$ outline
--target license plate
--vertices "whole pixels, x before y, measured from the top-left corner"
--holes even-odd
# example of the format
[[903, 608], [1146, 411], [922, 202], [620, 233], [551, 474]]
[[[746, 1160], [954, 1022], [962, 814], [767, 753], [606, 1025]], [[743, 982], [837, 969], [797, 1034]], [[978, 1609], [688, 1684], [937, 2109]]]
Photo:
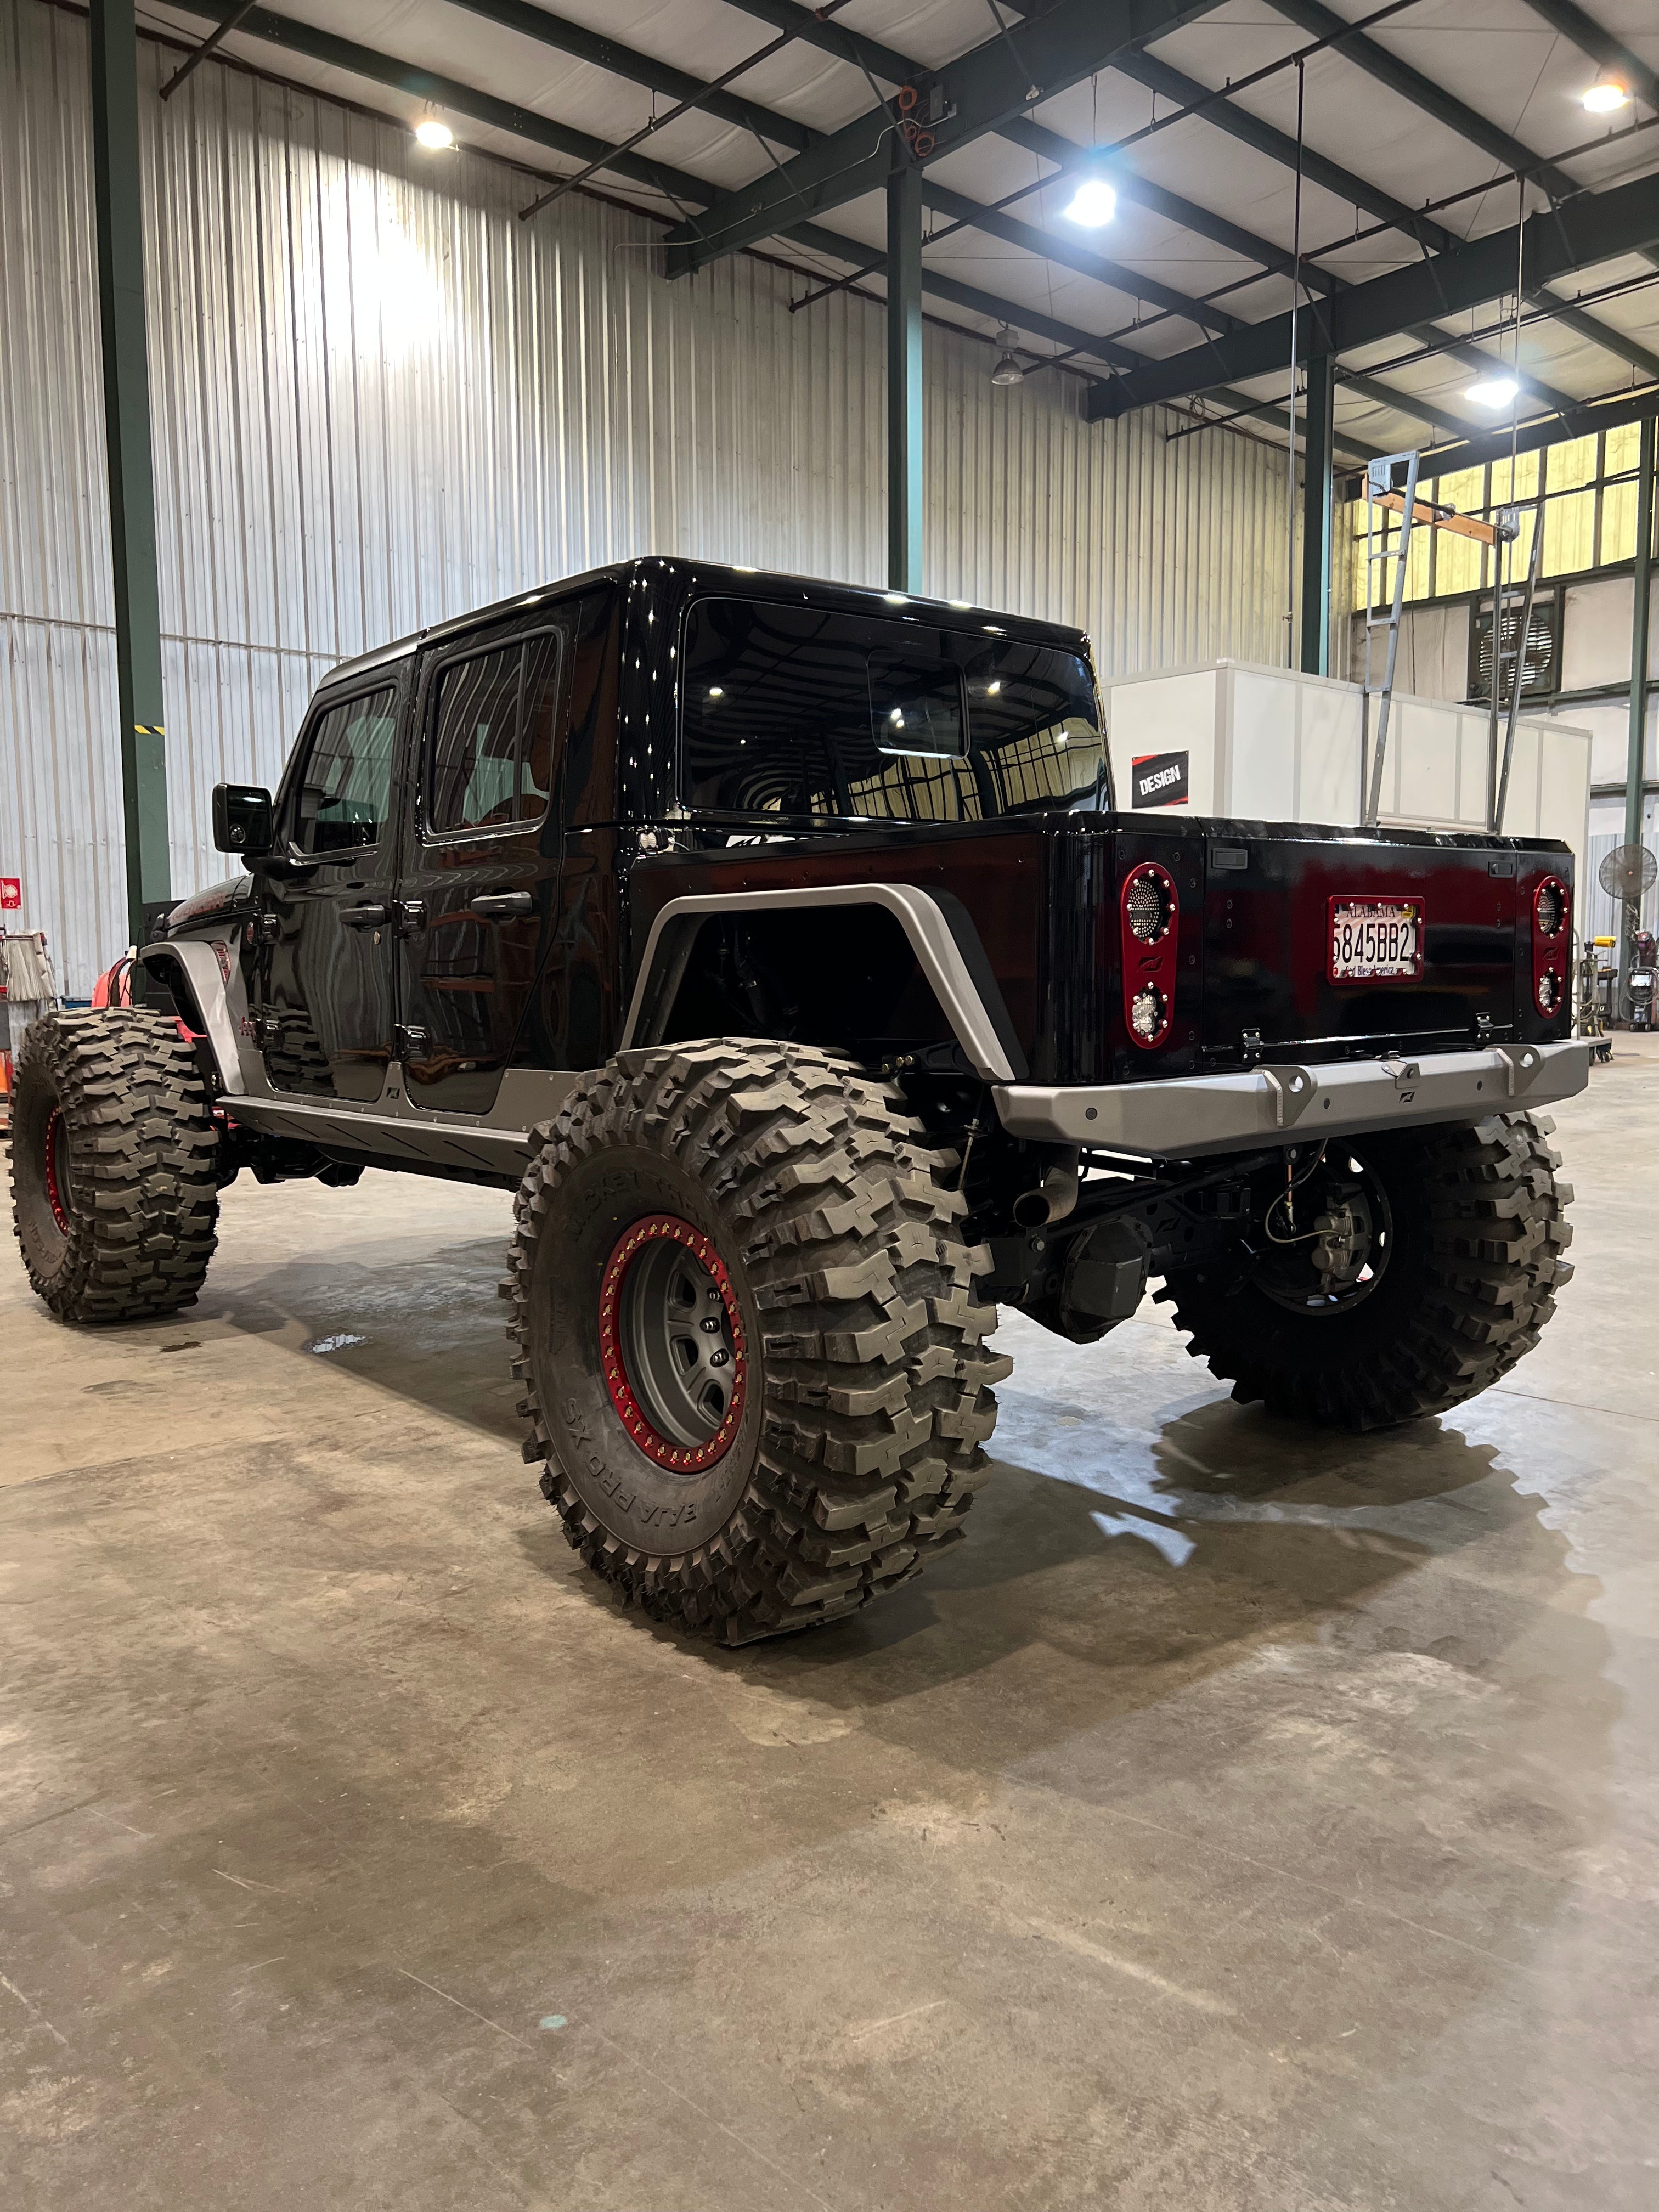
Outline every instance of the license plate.
[[1413, 898], [1379, 899], [1331, 899], [1329, 908], [1329, 977], [1334, 981], [1352, 983], [1418, 977], [1422, 967], [1422, 902]]

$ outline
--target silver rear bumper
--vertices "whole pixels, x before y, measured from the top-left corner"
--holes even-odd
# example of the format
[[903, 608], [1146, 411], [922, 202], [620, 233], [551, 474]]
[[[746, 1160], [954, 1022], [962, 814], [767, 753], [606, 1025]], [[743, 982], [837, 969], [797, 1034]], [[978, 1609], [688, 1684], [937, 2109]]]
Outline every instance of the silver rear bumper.
[[1588, 1083], [1591, 1047], [1586, 1040], [1552, 1044], [1512, 1044], [1475, 1050], [1309, 1066], [1270, 1062], [1243, 1073], [1097, 1086], [996, 1085], [993, 1092], [1004, 1127], [1018, 1138], [1107, 1149], [1148, 1158], [1187, 1158], [1418, 1124], [1476, 1121], [1488, 1114], [1541, 1105], [1574, 1095]]

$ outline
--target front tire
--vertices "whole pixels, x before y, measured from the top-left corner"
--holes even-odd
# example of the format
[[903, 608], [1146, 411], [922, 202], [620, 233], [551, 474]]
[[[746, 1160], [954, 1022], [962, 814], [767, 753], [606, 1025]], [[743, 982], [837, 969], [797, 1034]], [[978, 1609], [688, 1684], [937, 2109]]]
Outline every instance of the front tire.
[[12, 1132], [13, 1221], [32, 1287], [59, 1318], [76, 1323], [133, 1321], [171, 1313], [197, 1298], [216, 1241], [217, 1139], [200, 1071], [173, 1020], [142, 1009], [50, 1013], [29, 1025], [18, 1054]]
[[1564, 1213], [1573, 1191], [1554, 1176], [1561, 1159], [1547, 1141], [1554, 1124], [1547, 1118], [1520, 1113], [1492, 1117], [1474, 1127], [1431, 1127], [1419, 1132], [1333, 1141], [1361, 1172], [1379, 1220], [1386, 1209], [1391, 1249], [1374, 1286], [1357, 1285], [1352, 1299], [1309, 1300], [1302, 1311], [1285, 1296], [1285, 1275], [1209, 1266], [1170, 1274], [1158, 1298], [1173, 1305], [1176, 1327], [1191, 1333], [1188, 1349], [1233, 1385], [1234, 1399], [1319, 1425], [1362, 1431], [1444, 1412], [1493, 1385], [1533, 1346], [1573, 1267], [1562, 1255], [1572, 1236]]
[[928, 1554], [956, 1539], [987, 1464], [982, 1447], [996, 1418], [990, 1386], [1012, 1364], [981, 1347], [996, 1311], [972, 1296], [989, 1255], [964, 1241], [953, 1156], [928, 1148], [899, 1091], [814, 1048], [720, 1041], [629, 1053], [582, 1081], [550, 1126], [520, 1190], [508, 1281], [531, 1461], [572, 1545], [595, 1571], [651, 1616], [733, 1645], [842, 1618], [911, 1577]]

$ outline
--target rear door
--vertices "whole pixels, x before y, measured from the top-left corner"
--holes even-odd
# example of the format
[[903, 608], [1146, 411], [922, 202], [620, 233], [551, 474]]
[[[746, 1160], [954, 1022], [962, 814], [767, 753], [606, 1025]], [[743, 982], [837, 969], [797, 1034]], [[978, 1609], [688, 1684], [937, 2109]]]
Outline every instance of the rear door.
[[259, 1034], [268, 1079], [276, 1088], [325, 1097], [371, 1101], [380, 1096], [392, 1045], [392, 904], [395, 890], [394, 769], [404, 679], [383, 676], [313, 704], [278, 803], [276, 858], [261, 869], [264, 887], [259, 924]]
[[559, 826], [551, 798], [568, 675], [566, 629], [558, 623], [477, 635], [431, 657], [422, 670], [415, 772], [398, 924], [399, 1043], [410, 1103], [446, 1112], [483, 1113], [494, 1103], [540, 967], [559, 872]]

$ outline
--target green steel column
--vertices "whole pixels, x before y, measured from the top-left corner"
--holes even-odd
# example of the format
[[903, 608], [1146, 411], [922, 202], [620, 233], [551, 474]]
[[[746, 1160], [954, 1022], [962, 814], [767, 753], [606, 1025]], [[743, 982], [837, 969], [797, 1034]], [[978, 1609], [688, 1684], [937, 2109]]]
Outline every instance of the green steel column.
[[1300, 645], [1301, 671], [1325, 677], [1329, 670], [1334, 518], [1333, 453], [1334, 436], [1335, 358], [1328, 352], [1308, 360], [1305, 419]]
[[170, 896], [168, 823], [144, 295], [134, 0], [91, 0], [91, 56], [99, 283], [118, 668], [127, 902], [131, 941], [143, 943], [143, 906]]
[[900, 145], [887, 185], [887, 357], [889, 588], [898, 592], [920, 592], [922, 586], [922, 475], [923, 456], [921, 275], [921, 169], [907, 157]]
[[[1640, 427], [1633, 589], [1632, 661], [1624, 843], [1630, 845], [1642, 842], [1650, 632], [1650, 580], [1655, 507], [1656, 418], [1650, 415], [1643, 417]], [[1625, 1006], [1631, 963], [1631, 943], [1622, 909], [1619, 920], [1619, 1006]]]

